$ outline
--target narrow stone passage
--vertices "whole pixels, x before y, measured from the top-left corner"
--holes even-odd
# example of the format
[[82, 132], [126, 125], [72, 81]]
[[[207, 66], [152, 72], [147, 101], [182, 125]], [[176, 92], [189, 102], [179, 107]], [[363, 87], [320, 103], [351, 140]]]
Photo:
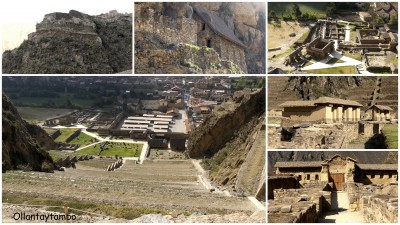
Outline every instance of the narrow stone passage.
[[351, 212], [349, 209], [349, 201], [348, 196], [346, 192], [338, 191], [340, 192], [332, 192], [331, 201], [332, 206], [331, 211], [326, 213], [322, 215], [318, 222], [321, 223], [364, 223], [365, 221], [361, 212], [355, 211], [357, 212]]

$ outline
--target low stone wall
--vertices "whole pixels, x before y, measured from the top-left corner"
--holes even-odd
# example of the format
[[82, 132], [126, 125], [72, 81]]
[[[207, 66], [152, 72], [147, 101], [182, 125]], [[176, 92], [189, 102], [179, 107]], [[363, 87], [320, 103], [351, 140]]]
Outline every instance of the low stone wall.
[[294, 189], [278, 189], [274, 190], [274, 200], [268, 200], [268, 221], [272, 223], [312, 223], [317, 222], [320, 215], [325, 211], [331, 210], [331, 191], [325, 191], [327, 184], [320, 184], [318, 185], [312, 185], [306, 188]]
[[268, 177], [268, 199], [274, 199], [274, 190], [277, 189], [293, 189], [298, 188], [301, 186], [300, 185], [296, 178], [292, 176], [279, 176], [275, 177]]
[[80, 135], [81, 131], [81, 129], [76, 130], [74, 133], [73, 133], [66, 139], [66, 143], [70, 142], [71, 141], [75, 138]]
[[348, 193], [349, 197], [350, 207], [350, 211], [361, 211], [364, 216], [365, 221], [369, 223], [398, 223], [398, 185], [396, 181], [395, 183], [381, 184], [365, 185], [358, 183], [349, 183], [345, 185], [345, 188]]

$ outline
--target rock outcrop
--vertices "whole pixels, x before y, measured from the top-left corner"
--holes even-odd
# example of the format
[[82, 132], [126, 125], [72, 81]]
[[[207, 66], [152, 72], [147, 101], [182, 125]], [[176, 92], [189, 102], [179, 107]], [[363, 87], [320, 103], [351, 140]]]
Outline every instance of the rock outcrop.
[[37, 126], [29, 124], [21, 118], [16, 108], [12, 104], [7, 96], [3, 93], [2, 98], [2, 118], [3, 116], [2, 125], [2, 156], [3, 170], [19, 169], [41, 171], [49, 172], [55, 168], [54, 164], [49, 154], [44, 150], [49, 149], [55, 149], [56, 145], [49, 135], [44, 130]]
[[254, 2], [250, 3], [246, 2], [218, 3], [196, 2], [192, 5], [198, 5], [210, 10], [218, 12], [228, 26], [233, 30], [235, 34], [247, 47], [245, 50], [247, 70], [251, 74], [261, 74], [265, 73], [265, 40], [266, 42], [265, 29], [266, 16], [265, 9], [265, 3], [259, 2]]
[[210, 170], [210, 178], [213, 183], [219, 186], [229, 187], [234, 192], [239, 195], [255, 195], [262, 185], [262, 176], [265, 163], [265, 89], [259, 89], [255, 91], [246, 89], [242, 91], [235, 92], [233, 99], [216, 108], [210, 116], [197, 128], [190, 134], [188, 146], [189, 152], [189, 156], [193, 158], [206, 158], [203, 162], [203, 168]]
[[[157, 49], [137, 50], [135, 54], [135, 69], [136, 73], [153, 74], [243, 74], [240, 67], [229, 61], [221, 59], [214, 49], [186, 44], [180, 44], [178, 45], [172, 45], [165, 49]], [[145, 39], [149, 36], [136, 35], [139, 40], [141, 36]], [[139, 46], [141, 42], [141, 40], [136, 41]]]
[[[242, 73], [242, 71], [253, 74], [260, 74], [265, 73], [265, 8], [264, 3], [208, 3], [204, 2], [200, 3], [195, 2], [191, 3], [159, 3], [135, 3], [135, 73], [183, 73]], [[189, 60], [190, 65], [185, 65], [180, 58], [173, 58], [169, 53], [174, 46], [181, 44], [197, 44], [197, 25], [191, 16], [194, 14], [193, 8], [198, 6], [207, 9], [217, 14], [234, 34], [245, 46], [244, 51], [246, 69], [239, 70], [231, 70], [218, 61], [207, 59], [208, 55], [200, 55], [203, 59], [198, 58]], [[154, 51], [160, 52], [156, 56], [157, 60], [163, 62], [157, 66], [162, 67], [157, 70], [152, 69], [154, 63], [146, 64], [147, 61], [151, 61], [154, 57]], [[205, 61], [210, 61], [211, 64], [201, 66]], [[201, 69], [193, 70], [193, 65], [196, 65]], [[195, 47], [199, 49], [204, 49], [200, 46]], [[164, 65], [165, 61], [170, 63]], [[212, 69], [206, 67], [211, 65]], [[233, 66], [239, 68], [238, 64]], [[176, 70], [172, 67], [177, 66]]]
[[129, 14], [121, 14], [114, 11], [96, 16], [92, 16], [73, 10], [68, 13], [52, 13], [45, 15], [44, 20], [36, 25], [36, 32], [29, 34], [28, 39], [23, 42], [18, 48], [3, 53], [3, 73], [34, 74], [40, 73], [51, 74], [70, 73], [74, 74], [91, 73], [117, 73], [132, 69], [132, 16]]

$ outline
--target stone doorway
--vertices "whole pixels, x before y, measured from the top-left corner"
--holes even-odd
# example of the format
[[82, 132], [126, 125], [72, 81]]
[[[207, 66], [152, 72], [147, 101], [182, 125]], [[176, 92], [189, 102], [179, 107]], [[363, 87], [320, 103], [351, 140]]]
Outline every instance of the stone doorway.
[[210, 48], [211, 48], [211, 40], [209, 39], [207, 39], [207, 47]]
[[334, 191], [342, 191], [343, 189], [344, 178], [344, 174], [342, 173], [338, 174], [331, 174], [331, 180], [333, 183], [333, 187]]
[[331, 199], [331, 210], [326, 212], [322, 215], [321, 216], [318, 221], [320, 223], [365, 223], [365, 221], [361, 212], [351, 212], [349, 209], [349, 202], [348, 195], [346, 192], [342, 191], [338, 191], [336, 192], [332, 192]]

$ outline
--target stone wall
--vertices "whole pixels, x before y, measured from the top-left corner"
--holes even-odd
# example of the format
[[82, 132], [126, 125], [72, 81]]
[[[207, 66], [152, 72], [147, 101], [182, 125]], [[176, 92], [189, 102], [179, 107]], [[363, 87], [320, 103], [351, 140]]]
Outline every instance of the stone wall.
[[77, 130], [68, 137], [65, 142], [67, 143], [71, 141], [76, 137], [79, 136], [80, 132], [81, 134], [81, 129], [79, 129]]
[[297, 180], [294, 176], [279, 176], [275, 177], [268, 177], [268, 199], [274, 199], [274, 190], [277, 189], [290, 189], [299, 188], [300, 186], [299, 182]]
[[166, 44], [172, 44], [185, 43], [195, 45], [197, 44], [197, 37], [196, 30], [197, 32], [196, 22], [191, 18], [182, 17], [177, 19], [173, 19], [167, 16], [155, 16], [153, 9], [140, 6], [142, 5], [135, 4], [135, 32], [141, 32], [148, 33], [152, 35], [157, 36], [160, 40]]
[[345, 187], [349, 197], [350, 211], [361, 211], [364, 216], [365, 221], [369, 223], [398, 223], [398, 182], [393, 182], [391, 183], [382, 184], [376, 185], [377, 184], [369, 185], [364, 185], [360, 183], [347, 183]]
[[268, 200], [268, 221], [271, 223], [312, 223], [317, 222], [320, 215], [325, 211], [331, 210], [331, 191], [325, 191], [327, 184], [319, 184], [317, 185], [311, 185], [306, 188], [296, 189], [278, 189], [274, 190], [274, 200]]

